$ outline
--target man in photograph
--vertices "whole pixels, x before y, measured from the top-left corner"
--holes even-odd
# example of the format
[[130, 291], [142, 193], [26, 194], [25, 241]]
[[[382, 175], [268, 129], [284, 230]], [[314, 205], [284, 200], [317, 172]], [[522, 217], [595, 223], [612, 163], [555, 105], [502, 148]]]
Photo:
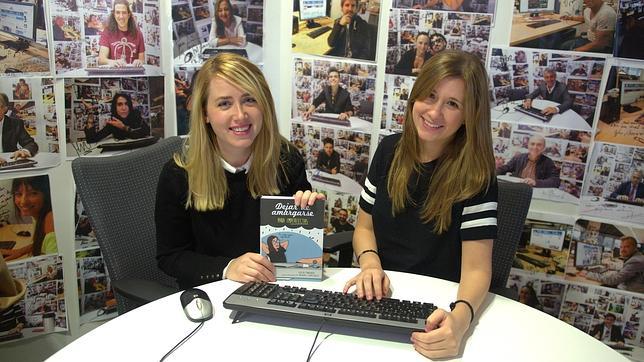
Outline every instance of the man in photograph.
[[618, 271], [602, 273], [587, 272], [584, 270], [579, 273], [580, 276], [593, 280], [601, 282], [603, 285], [639, 293], [644, 293], [644, 255], [638, 250], [636, 238], [629, 236], [625, 236], [620, 239], [620, 258], [624, 260], [622, 268]]
[[331, 48], [328, 55], [351, 58], [371, 60], [375, 60], [375, 54], [376, 32], [374, 27], [357, 15], [358, 5], [356, 0], [341, 0], [341, 6], [342, 16], [335, 20], [331, 33], [327, 40], [328, 44]]
[[316, 167], [318, 170], [332, 174], [338, 173], [340, 168], [340, 156], [337, 151], [334, 150], [334, 143], [332, 139], [327, 137], [323, 141], [324, 148], [319, 152]]
[[603, 342], [615, 342], [619, 345], [623, 345], [625, 341], [622, 334], [620, 326], [614, 325], [616, 318], [614, 314], [610, 313], [606, 313], [603, 323], [595, 324], [591, 329], [589, 334], [595, 338]]
[[610, 194], [611, 198], [624, 201], [629, 201], [644, 205], [644, 184], [642, 181], [642, 173], [639, 169], [632, 172], [630, 181], [626, 181], [621, 184], [617, 187], [615, 191]]
[[560, 18], [564, 20], [582, 21], [587, 27], [587, 32], [585, 37], [578, 37], [567, 41], [562, 44], [562, 49], [567, 50], [573, 50], [582, 52], [593, 52], [612, 53], [613, 38], [617, 17], [615, 10], [609, 5], [604, 3], [604, 0], [583, 0], [584, 9], [583, 16], [571, 16], [567, 15]]
[[534, 91], [527, 95], [523, 103], [524, 108], [531, 108], [533, 99], [538, 98], [555, 102], [559, 104], [558, 106], [550, 106], [543, 109], [541, 114], [548, 115], [562, 113], [571, 108], [573, 100], [564, 84], [556, 80], [556, 71], [551, 68], [547, 68], [544, 72], [544, 80]]
[[331, 223], [334, 229], [334, 232], [337, 233], [347, 231], [353, 231], [355, 227], [348, 222], [348, 211], [345, 209], [340, 209], [337, 214], [337, 218], [332, 218]]
[[528, 153], [524, 153], [516, 155], [507, 163], [497, 168], [496, 175], [504, 175], [508, 173], [515, 177], [521, 178], [523, 182], [533, 187], [542, 188], [558, 188], [560, 181], [559, 172], [554, 163], [551, 159], [543, 154], [545, 147], [545, 140], [543, 136], [535, 134], [529, 139], [528, 148]]
[[[2, 139], [0, 152], [6, 153], [13, 152], [11, 158], [26, 158], [35, 156], [38, 150], [38, 146], [32, 137], [27, 133], [22, 120], [8, 116], [7, 113], [9, 109], [9, 101], [7, 95], [3, 93], [0, 93], [0, 120]], [[19, 145], [21, 148], [17, 149]]]

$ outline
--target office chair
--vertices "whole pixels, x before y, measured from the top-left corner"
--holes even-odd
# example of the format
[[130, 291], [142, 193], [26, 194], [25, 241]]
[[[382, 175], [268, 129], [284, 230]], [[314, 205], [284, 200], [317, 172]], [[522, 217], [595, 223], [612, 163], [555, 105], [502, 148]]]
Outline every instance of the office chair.
[[[492, 268], [492, 277], [489, 291], [512, 299], [519, 299], [516, 291], [506, 287], [508, 278], [524, 225], [531, 201], [532, 189], [528, 184], [509, 182], [498, 180], [498, 198], [497, 221], [498, 228], [497, 237], [493, 245]], [[352, 242], [353, 230], [324, 236], [324, 252], [332, 253], [339, 251], [338, 267], [351, 267], [353, 253]]]
[[72, 161], [72, 170], [79, 195], [95, 233], [116, 295], [118, 313], [122, 314], [144, 304], [175, 292], [179, 290], [174, 279], [166, 275], [156, 265], [156, 246], [154, 213], [157, 183], [162, 167], [181, 147], [183, 140], [178, 137], [170, 137], [148, 147], [135, 150], [130, 153], [108, 157], [79, 157]]
[[525, 220], [530, 206], [532, 195], [532, 187], [523, 183], [516, 183], [498, 180], [497, 237], [493, 245], [492, 268], [492, 277], [489, 291], [493, 293], [517, 300], [518, 296], [516, 291], [506, 287], [510, 271], [524, 226]]

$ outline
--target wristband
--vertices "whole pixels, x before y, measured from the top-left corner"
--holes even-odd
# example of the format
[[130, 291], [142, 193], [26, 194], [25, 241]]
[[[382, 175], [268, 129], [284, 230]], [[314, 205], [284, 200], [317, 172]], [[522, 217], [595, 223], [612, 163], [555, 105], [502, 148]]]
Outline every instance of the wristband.
[[358, 263], [359, 265], [359, 259], [360, 259], [362, 255], [369, 252], [374, 253], [377, 255], [379, 255], [377, 251], [372, 249], [368, 249], [363, 251], [357, 256], [356, 260]]
[[457, 300], [449, 304], [449, 306], [451, 311], [453, 311], [455, 308], [456, 304], [461, 303], [465, 304], [469, 308], [471, 315], [470, 324], [471, 324], [474, 318], [474, 312], [473, 308], [469, 302], [465, 300]]

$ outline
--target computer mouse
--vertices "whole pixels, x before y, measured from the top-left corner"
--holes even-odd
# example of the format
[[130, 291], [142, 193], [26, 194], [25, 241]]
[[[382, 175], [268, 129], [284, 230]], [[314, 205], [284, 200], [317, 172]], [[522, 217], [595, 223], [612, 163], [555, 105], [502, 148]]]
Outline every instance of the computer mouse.
[[213, 316], [213, 311], [212, 304], [207, 294], [202, 290], [194, 288], [185, 290], [181, 295], [180, 299], [184, 312], [189, 320], [195, 322], [202, 322], [211, 319]]
[[28, 237], [32, 235], [31, 234], [29, 231], [22, 230], [24, 231], [19, 231], [15, 234], [18, 236], [24, 237]]

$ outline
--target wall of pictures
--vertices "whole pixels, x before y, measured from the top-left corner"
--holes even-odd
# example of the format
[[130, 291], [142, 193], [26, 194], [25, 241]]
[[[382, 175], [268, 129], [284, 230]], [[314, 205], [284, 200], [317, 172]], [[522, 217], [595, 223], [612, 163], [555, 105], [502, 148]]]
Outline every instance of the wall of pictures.
[[[114, 297], [101, 254], [71, 182], [70, 161], [76, 157], [104, 157], [100, 145], [134, 137], [154, 139], [187, 134], [190, 124], [192, 85], [201, 65], [210, 57], [227, 50], [247, 57], [264, 71], [276, 99], [281, 133], [292, 141], [306, 160], [307, 176], [316, 190], [327, 195], [325, 231], [330, 233], [354, 229], [359, 201], [369, 162], [382, 138], [403, 131], [407, 104], [420, 66], [442, 49], [461, 49], [478, 55], [489, 71], [493, 149], [500, 180], [526, 182], [521, 171], [511, 166], [534, 151], [549, 160], [547, 176], [535, 183], [533, 204], [521, 238], [508, 286], [516, 289], [524, 302], [593, 336], [608, 314], [613, 315], [628, 347], [644, 352], [644, 326], [640, 322], [644, 289], [608, 278], [630, 267], [620, 251], [628, 246], [627, 236], [636, 239], [638, 251], [644, 250], [644, 184], [641, 196], [627, 187], [644, 169], [644, 105], [643, 2], [639, 0], [605, 0], [609, 38], [590, 40], [582, 1], [555, 0], [555, 6], [534, 19], [520, 8], [521, 1], [467, 0], [457, 7], [421, 0], [359, 0], [349, 27], [361, 40], [337, 39], [334, 22], [343, 16], [339, 0], [330, 0], [323, 14], [307, 22], [290, 1], [234, 0], [224, 3], [230, 17], [239, 26], [227, 45], [210, 40], [220, 18], [215, 0], [126, 0], [135, 30], [123, 40], [109, 38], [111, 14], [120, 0], [27, 0], [34, 10], [28, 33], [8, 28], [0, 29], [0, 93], [7, 95], [7, 117], [22, 122], [24, 131], [11, 149], [3, 147], [0, 157], [8, 159], [20, 150], [30, 150], [28, 168], [0, 169], [0, 214], [1, 232], [11, 233], [0, 245], [13, 277], [25, 283], [25, 295], [11, 307], [18, 317], [11, 329], [0, 331], [0, 348], [12, 355], [44, 359], [54, 351], [35, 352], [30, 337], [47, 334], [55, 346], [65, 344], [114, 315]], [[53, 227], [40, 239], [35, 230], [41, 221], [18, 207], [20, 190], [33, 184], [46, 184]], [[521, 112], [527, 98], [538, 113], [552, 107], [557, 112], [546, 118]], [[545, 19], [553, 19], [560, 30], [547, 33], [548, 25], [534, 24]], [[314, 37], [312, 22], [329, 28]], [[561, 95], [555, 100], [543, 91], [556, 87]], [[118, 102], [126, 106], [128, 114], [118, 115]], [[121, 124], [139, 133], [120, 133]]]

